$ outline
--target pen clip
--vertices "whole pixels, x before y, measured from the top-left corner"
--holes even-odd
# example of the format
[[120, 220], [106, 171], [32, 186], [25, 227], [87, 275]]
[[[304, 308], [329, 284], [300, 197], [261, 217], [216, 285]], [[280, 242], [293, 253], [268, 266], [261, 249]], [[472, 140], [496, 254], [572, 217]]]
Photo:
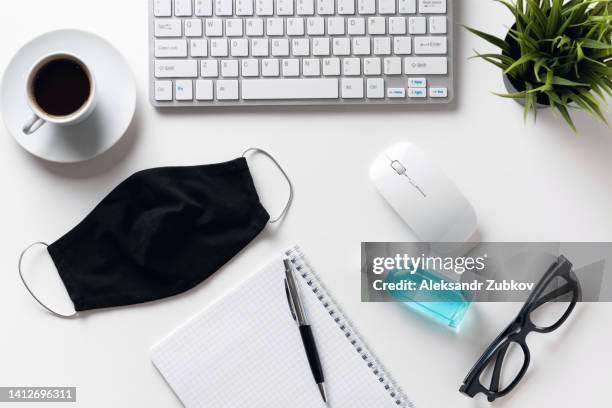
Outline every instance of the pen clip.
[[297, 317], [294, 308], [293, 301], [291, 297], [291, 295], [288, 284], [287, 279], [284, 279], [285, 290], [289, 307], [293, 320], [297, 322]]

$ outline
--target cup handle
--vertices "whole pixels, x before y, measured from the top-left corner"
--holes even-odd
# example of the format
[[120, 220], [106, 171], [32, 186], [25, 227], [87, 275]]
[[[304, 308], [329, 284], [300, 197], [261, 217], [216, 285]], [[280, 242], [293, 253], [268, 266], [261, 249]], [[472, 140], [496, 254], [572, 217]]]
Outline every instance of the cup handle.
[[23, 127], [22, 130], [24, 134], [29, 135], [33, 133], [39, 129], [45, 122], [45, 120], [41, 118], [34, 114], [33, 114], [31, 118], [26, 123]]

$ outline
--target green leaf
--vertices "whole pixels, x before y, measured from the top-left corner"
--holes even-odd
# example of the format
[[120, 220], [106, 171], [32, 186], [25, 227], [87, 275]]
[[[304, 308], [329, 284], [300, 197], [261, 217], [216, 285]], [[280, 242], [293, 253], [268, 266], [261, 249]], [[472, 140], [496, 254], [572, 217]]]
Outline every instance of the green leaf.
[[561, 105], [555, 105], [556, 110], [561, 113], [562, 116], [573, 131], [574, 133], [578, 133], [575, 125], [571, 117], [568, 112], [567, 108], [565, 106]]
[[584, 53], [581, 45], [579, 42], [576, 44], [577, 54], [577, 62], [579, 62], [584, 59]]
[[509, 74], [511, 72], [516, 68], [524, 64], [529, 61], [533, 60], [539, 55], [536, 53], [530, 53], [526, 55], [524, 55], [517, 60], [507, 68], [504, 72], [505, 74]]
[[553, 78], [553, 82], [551, 82], [555, 85], [565, 86], [580, 87], [589, 87], [590, 85], [586, 83], [581, 83], [569, 80], [561, 77], [555, 76]]
[[[537, 109], [535, 105], [537, 101], [537, 98], [536, 94], [527, 93], [525, 97], [524, 114], [523, 112], [524, 121], [526, 121], [528, 117], [530, 111], [534, 111], [534, 122], [536, 121], [537, 115]], [[530, 91], [532, 89], [532, 85], [530, 83], [526, 83], [526, 91]]]
[[526, 91], [520, 91], [522, 92], [506, 93], [493, 93], [494, 95], [505, 98], [518, 99], [523, 99], [526, 97], [527, 93]]
[[579, 39], [579, 40], [583, 48], [598, 49], [612, 50], [612, 44], [599, 41], [587, 38]]
[[475, 29], [471, 28], [467, 26], [464, 26], [465, 29], [494, 45], [500, 48], [505, 52], [510, 53], [510, 46], [506, 42], [499, 38], [494, 36]]
[[546, 29], [546, 33], [547, 37], [551, 37], [555, 36], [556, 28], [560, 25], [561, 19], [561, 12], [562, 0], [552, 0], [552, 5], [549, 12], [547, 22]]

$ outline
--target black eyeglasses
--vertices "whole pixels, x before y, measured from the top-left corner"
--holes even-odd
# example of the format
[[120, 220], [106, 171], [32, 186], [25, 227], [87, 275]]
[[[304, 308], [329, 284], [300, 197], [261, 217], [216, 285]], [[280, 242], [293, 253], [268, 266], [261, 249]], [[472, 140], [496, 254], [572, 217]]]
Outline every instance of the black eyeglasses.
[[[581, 300], [582, 293], [580, 284], [572, 270], [572, 263], [561, 255], [549, 268], [537, 284], [513, 322], [493, 341], [470, 371], [459, 390], [465, 395], [472, 397], [479, 393], [485, 394], [490, 402], [509, 393], [518, 384], [525, 374], [528, 368], [530, 360], [530, 352], [526, 342], [527, 335], [532, 332], [543, 333], [549, 333], [560, 327], [566, 320], [572, 312], [577, 302]], [[519, 370], [515, 370], [508, 364], [504, 364], [508, 351], [512, 347], [518, 350], [519, 358], [522, 350], [523, 363]], [[557, 313], [553, 316], [540, 316], [544, 305], [554, 304]], [[490, 374], [490, 383], [489, 387], [484, 386], [481, 381], [486, 382], [483, 377]], [[507, 381], [507, 385], [502, 383], [502, 375]], [[540, 322], [542, 317], [546, 318], [546, 322]], [[520, 346], [520, 350], [514, 347]]]

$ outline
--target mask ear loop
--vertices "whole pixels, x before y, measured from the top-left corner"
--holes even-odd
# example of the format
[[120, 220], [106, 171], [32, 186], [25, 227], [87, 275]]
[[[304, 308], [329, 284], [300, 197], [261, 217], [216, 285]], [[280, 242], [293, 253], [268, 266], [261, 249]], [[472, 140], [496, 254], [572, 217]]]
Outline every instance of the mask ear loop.
[[248, 149], [243, 152], [242, 157], [246, 158], [246, 155], [252, 152], [257, 152], [263, 154], [271, 160], [275, 164], [282, 174], [286, 180], [288, 184], [289, 188], [289, 196], [286, 204], [281, 213], [274, 219], [268, 222], [272, 224], [277, 222], [285, 216], [292, 202], [294, 193], [293, 192], [293, 186], [291, 181], [288, 175], [274, 157], [266, 151], [262, 149], [253, 147]]
[[27, 283], [23, 275], [22, 270], [22, 263], [24, 255], [33, 247], [38, 245], [42, 245], [48, 247], [49, 245], [44, 242], [36, 242], [31, 244], [22, 251], [19, 258], [18, 265], [18, 269], [20, 277], [25, 287], [34, 299], [45, 309], [52, 314], [58, 317], [65, 318], [71, 318], [77, 315], [78, 313], [76, 310], [73, 314], [67, 315], [63, 314], [55, 311], [46, 305], [36, 296]]

